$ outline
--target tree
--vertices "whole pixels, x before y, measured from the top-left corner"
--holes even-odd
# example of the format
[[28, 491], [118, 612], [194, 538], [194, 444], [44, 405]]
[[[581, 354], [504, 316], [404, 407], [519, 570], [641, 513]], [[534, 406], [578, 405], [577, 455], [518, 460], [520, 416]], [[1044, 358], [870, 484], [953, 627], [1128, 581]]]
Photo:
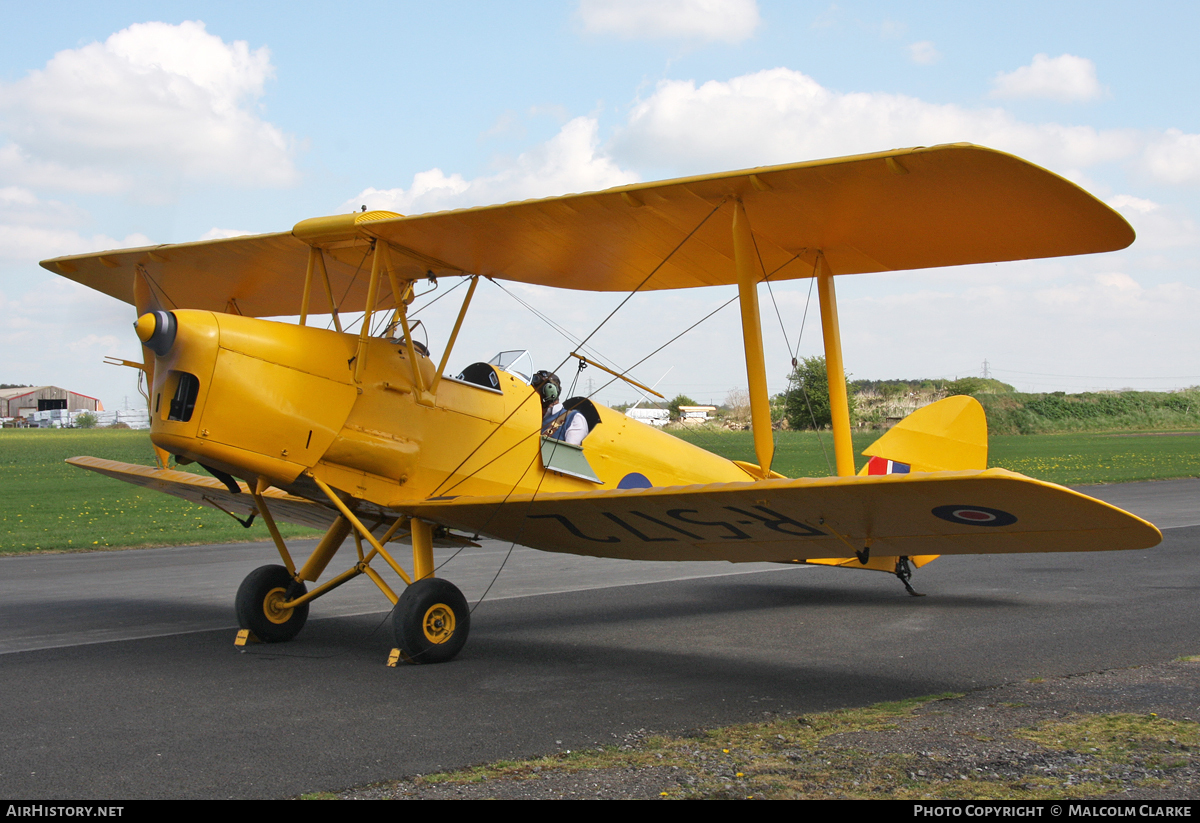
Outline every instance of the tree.
[[1014, 387], [993, 378], [966, 377], [945, 383], [944, 388], [948, 396], [959, 395], [974, 395], [984, 393], [1010, 393], [1015, 391]]
[[729, 410], [725, 417], [727, 421], [736, 425], [749, 426], [752, 418], [749, 394], [745, 391], [740, 389], [732, 389], [727, 395], [725, 403]]
[[974, 377], [964, 377], [946, 384], [945, 388], [947, 396], [962, 395], [972, 395], [983, 392], [988, 388], [983, 378]]
[[99, 421], [96, 415], [90, 412], [85, 412], [75, 417], [74, 426], [78, 428], [90, 429], [96, 427]]
[[[789, 377], [789, 388], [785, 396], [785, 415], [790, 429], [821, 429], [832, 425], [832, 414], [829, 401], [828, 381], [825, 358], [821, 356], [803, 358]], [[850, 416], [852, 421], [856, 410], [855, 398], [847, 391]]]
[[668, 404], [672, 420], [678, 420], [680, 416], [679, 406], [694, 406], [698, 405], [696, 401], [685, 395], [680, 394], [670, 401]]

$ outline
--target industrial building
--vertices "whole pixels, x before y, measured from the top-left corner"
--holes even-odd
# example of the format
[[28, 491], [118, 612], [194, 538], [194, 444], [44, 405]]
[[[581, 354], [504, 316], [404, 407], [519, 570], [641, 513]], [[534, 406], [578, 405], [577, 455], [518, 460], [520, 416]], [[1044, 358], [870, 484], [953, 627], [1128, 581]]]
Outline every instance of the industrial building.
[[81, 411], [103, 411], [103, 405], [98, 399], [53, 386], [27, 387], [0, 389], [0, 418], [29, 418], [34, 412], [56, 410]]

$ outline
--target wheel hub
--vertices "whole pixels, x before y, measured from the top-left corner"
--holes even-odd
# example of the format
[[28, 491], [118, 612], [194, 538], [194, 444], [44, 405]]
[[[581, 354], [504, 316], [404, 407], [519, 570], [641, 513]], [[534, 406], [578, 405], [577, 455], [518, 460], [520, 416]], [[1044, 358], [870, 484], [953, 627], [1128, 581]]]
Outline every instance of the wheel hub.
[[453, 610], [447, 605], [438, 603], [432, 606], [426, 611], [422, 624], [423, 631], [427, 639], [434, 644], [441, 644], [446, 642], [453, 636], [455, 629], [455, 618]]
[[282, 588], [276, 588], [269, 591], [264, 600], [264, 615], [273, 623], [284, 624], [292, 617], [293, 608], [283, 608], [281, 604], [288, 600], [286, 589]]

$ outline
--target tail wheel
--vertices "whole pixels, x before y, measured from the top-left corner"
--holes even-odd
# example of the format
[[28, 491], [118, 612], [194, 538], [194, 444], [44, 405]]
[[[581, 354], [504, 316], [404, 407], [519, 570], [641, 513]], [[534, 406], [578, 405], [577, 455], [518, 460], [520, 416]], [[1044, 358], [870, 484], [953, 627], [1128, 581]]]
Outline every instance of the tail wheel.
[[238, 590], [235, 602], [239, 626], [244, 629], [248, 629], [261, 641], [271, 643], [288, 641], [295, 637], [304, 626], [308, 615], [308, 603], [286, 609], [280, 605], [306, 592], [305, 585], [294, 580], [284, 566], [268, 565], [256, 569], [245, 578]]
[[437, 663], [449, 661], [459, 653], [466, 642], [469, 630], [470, 613], [466, 599], [456, 587], [447, 581], [435, 578], [427, 578], [415, 582], [406, 588], [399, 600], [393, 614], [393, 627], [396, 644], [412, 663]]

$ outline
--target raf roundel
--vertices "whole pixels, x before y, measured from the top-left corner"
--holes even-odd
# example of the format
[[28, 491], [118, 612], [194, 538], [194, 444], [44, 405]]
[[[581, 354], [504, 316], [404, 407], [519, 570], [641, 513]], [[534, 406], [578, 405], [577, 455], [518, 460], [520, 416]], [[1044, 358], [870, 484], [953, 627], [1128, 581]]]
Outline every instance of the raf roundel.
[[993, 527], [1006, 526], [1017, 522], [1017, 516], [1001, 510], [979, 506], [955, 505], [945, 505], [932, 508], [932, 514], [941, 519], [958, 524]]

